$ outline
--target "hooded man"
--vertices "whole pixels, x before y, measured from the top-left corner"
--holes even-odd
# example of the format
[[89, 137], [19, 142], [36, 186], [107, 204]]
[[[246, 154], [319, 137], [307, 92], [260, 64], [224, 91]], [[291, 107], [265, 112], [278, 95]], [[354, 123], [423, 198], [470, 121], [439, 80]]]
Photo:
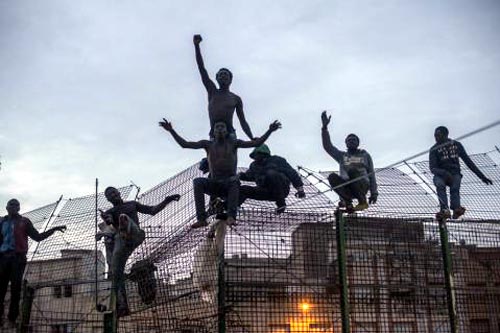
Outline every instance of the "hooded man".
[[267, 201], [274, 201], [277, 206], [277, 213], [281, 213], [285, 211], [286, 207], [286, 202], [285, 200], [289, 193], [291, 183], [297, 190], [296, 196], [303, 199], [306, 195], [304, 191], [302, 179], [296, 170], [290, 166], [286, 159], [276, 155], [271, 155], [271, 152], [267, 145], [263, 144], [253, 150], [250, 156], [254, 161], [250, 165], [247, 171], [239, 174], [240, 180], [255, 182], [257, 186], [252, 186], [244, 185], [240, 186], [239, 199], [240, 206], [247, 198], [256, 200]]
[[[324, 150], [339, 163], [339, 176], [335, 173], [331, 173], [328, 178], [330, 184], [341, 199], [341, 205], [345, 205], [348, 212], [364, 210], [368, 208], [368, 203], [366, 197], [368, 190], [370, 190], [369, 204], [375, 204], [378, 197], [377, 186], [372, 158], [367, 151], [358, 148], [360, 141], [357, 135], [353, 134], [349, 134], [345, 140], [347, 151], [340, 151], [332, 144], [328, 130], [328, 125], [332, 117], [327, 115], [326, 110], [321, 113], [322, 127], [322, 142]], [[354, 197], [358, 200], [358, 204], [353, 208], [352, 201]]]
[[11, 327], [15, 327], [15, 323], [19, 313], [19, 304], [22, 286], [22, 280], [27, 261], [26, 255], [28, 251], [28, 237], [38, 242], [42, 241], [53, 235], [55, 231], [65, 232], [67, 226], [58, 226], [41, 233], [36, 230], [29, 219], [20, 215], [20, 202], [16, 199], [12, 199], [8, 201], [6, 208], [8, 214], [0, 219], [0, 328], [3, 324], [4, 306], [4, 302], [9, 282], [11, 283], [11, 294], [8, 318]]
[[430, 150], [429, 155], [429, 163], [430, 171], [434, 174], [433, 181], [436, 187], [438, 197], [441, 211], [438, 213], [438, 217], [449, 218], [451, 215], [449, 210], [448, 201], [446, 190], [447, 185], [450, 189], [450, 206], [453, 211], [453, 219], [457, 219], [464, 214], [466, 209], [460, 205], [460, 188], [462, 175], [461, 172], [459, 159], [460, 157], [473, 173], [474, 172], [486, 185], [491, 185], [492, 181], [483, 174], [467, 154], [463, 146], [460, 142], [448, 138], [449, 131], [445, 126], [440, 126], [435, 129], [434, 135], [436, 143]]

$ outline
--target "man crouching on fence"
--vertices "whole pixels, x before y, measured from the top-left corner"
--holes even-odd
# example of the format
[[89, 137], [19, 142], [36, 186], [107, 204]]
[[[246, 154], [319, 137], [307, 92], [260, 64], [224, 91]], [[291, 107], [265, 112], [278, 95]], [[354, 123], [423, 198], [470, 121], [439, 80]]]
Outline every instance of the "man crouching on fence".
[[112, 245], [112, 256], [110, 269], [112, 278], [112, 283], [113, 289], [116, 293], [116, 310], [118, 318], [130, 314], [126, 295], [124, 271], [126, 263], [132, 252], [145, 240], [145, 233], [139, 226], [138, 213], [154, 215], [163, 210], [170, 202], [180, 200], [180, 194], [168, 196], [160, 203], [155, 206], [150, 206], [144, 205], [136, 201], [130, 201], [124, 202], [118, 190], [113, 187], [108, 187], [105, 191], [106, 199], [114, 206], [103, 213], [101, 210], [101, 218], [116, 231], [114, 235], [114, 241]]

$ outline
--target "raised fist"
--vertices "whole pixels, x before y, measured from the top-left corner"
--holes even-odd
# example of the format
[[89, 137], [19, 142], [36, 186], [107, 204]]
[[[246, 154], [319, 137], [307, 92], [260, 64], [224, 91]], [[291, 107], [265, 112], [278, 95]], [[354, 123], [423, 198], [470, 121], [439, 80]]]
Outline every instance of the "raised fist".
[[202, 35], [196, 34], [193, 37], [193, 42], [195, 45], [199, 45], [202, 40], [203, 40], [201, 36]]

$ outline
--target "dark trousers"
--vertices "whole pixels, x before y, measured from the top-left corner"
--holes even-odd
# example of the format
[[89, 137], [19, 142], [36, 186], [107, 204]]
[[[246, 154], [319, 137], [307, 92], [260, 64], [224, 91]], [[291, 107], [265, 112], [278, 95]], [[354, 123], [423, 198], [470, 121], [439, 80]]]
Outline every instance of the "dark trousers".
[[351, 183], [344, 185], [347, 182], [360, 176], [360, 173], [355, 171], [350, 171], [349, 176], [350, 180], [345, 180], [335, 173], [331, 173], [328, 177], [328, 180], [331, 186], [338, 195], [343, 200], [347, 203], [352, 203], [353, 198], [357, 199], [359, 203], [366, 203], [366, 195], [369, 188], [369, 184], [367, 180], [363, 178]]
[[8, 317], [10, 321], [14, 322], [17, 318], [19, 314], [19, 305], [22, 287], [22, 280], [26, 264], [26, 254], [19, 254], [11, 253], [7, 254], [1, 253], [0, 256], [0, 317], [3, 317], [4, 313], [4, 302], [9, 282], [11, 283], [11, 296]]
[[451, 183], [447, 183], [444, 178], [436, 175], [432, 178], [436, 187], [437, 194], [440, 204], [441, 210], [448, 209], [448, 200], [446, 190], [446, 186], [449, 186], [450, 190], [450, 207], [453, 211], [461, 206], [460, 199], [460, 190], [462, 175], [460, 174], [454, 174], [451, 178]]
[[241, 205], [247, 199], [252, 199], [262, 201], [274, 201], [278, 207], [282, 207], [286, 205], [285, 198], [289, 195], [290, 189], [290, 182], [286, 176], [273, 170], [267, 171], [263, 182], [256, 186], [252, 186], [244, 185], [240, 186], [239, 197], [239, 204]]
[[194, 179], [193, 183], [197, 220], [204, 220], [208, 217], [205, 208], [205, 194], [225, 198], [227, 203], [227, 215], [236, 219], [239, 190], [239, 182], [238, 177], [234, 176], [226, 179], [198, 178]]
[[131, 224], [130, 233], [127, 238], [119, 233], [115, 234], [110, 271], [111, 269], [113, 287], [116, 291], [116, 309], [119, 316], [129, 313], [129, 310], [126, 292], [124, 270], [128, 259], [136, 248], [145, 240], [145, 232], [139, 228], [137, 224], [130, 219], [129, 222]]

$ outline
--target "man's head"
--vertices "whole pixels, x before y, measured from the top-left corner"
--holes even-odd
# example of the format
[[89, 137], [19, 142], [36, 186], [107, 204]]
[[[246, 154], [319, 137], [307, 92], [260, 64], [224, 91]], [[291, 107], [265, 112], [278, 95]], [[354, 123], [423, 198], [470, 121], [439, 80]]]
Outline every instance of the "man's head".
[[14, 216], [19, 214], [20, 208], [20, 204], [18, 200], [16, 199], [11, 199], [7, 202], [6, 209], [7, 211], [9, 216]]
[[249, 156], [256, 161], [259, 162], [264, 160], [271, 155], [271, 154], [270, 150], [268, 146], [264, 144], [260, 145], [262, 146], [257, 147], [251, 152]]
[[216, 122], [214, 125], [213, 132], [215, 139], [219, 140], [224, 139], [227, 135], [228, 134], [227, 127], [226, 123], [222, 122]]
[[121, 195], [119, 191], [115, 188], [110, 186], [105, 189], [104, 193], [107, 200], [114, 205], [121, 203], [122, 201]]
[[356, 150], [359, 146], [360, 141], [358, 136], [355, 134], [352, 133], [348, 135], [345, 140], [346, 146], [348, 149], [349, 150]]
[[230, 70], [226, 68], [222, 68], [217, 72], [216, 77], [216, 79], [220, 87], [229, 87], [232, 82], [233, 75], [232, 74]]
[[448, 129], [444, 126], [440, 126], [436, 128], [434, 133], [435, 141], [438, 143], [442, 143], [448, 139], [448, 135], [449, 133]]

